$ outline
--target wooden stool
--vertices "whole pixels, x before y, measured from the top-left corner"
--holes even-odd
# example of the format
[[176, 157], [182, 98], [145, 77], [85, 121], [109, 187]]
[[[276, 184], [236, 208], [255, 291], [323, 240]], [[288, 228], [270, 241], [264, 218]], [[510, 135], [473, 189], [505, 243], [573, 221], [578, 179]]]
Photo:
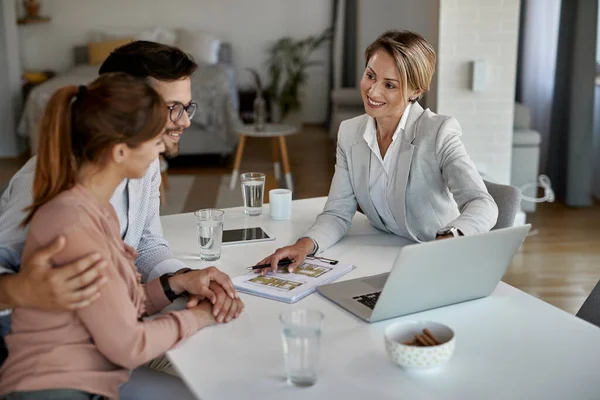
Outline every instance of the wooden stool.
[[230, 188], [234, 190], [239, 175], [239, 171], [243, 155], [243, 153], [247, 137], [260, 137], [264, 138], [268, 137], [272, 137], [272, 148], [273, 162], [275, 177], [278, 181], [281, 177], [280, 153], [281, 155], [281, 162], [283, 162], [283, 170], [286, 181], [286, 185], [288, 189], [292, 190], [292, 180], [286, 141], [285, 136], [291, 135], [297, 133], [298, 129], [292, 125], [274, 124], [267, 124], [264, 131], [256, 131], [254, 125], [247, 124], [241, 127], [236, 130], [240, 137], [238, 145], [230, 184]]

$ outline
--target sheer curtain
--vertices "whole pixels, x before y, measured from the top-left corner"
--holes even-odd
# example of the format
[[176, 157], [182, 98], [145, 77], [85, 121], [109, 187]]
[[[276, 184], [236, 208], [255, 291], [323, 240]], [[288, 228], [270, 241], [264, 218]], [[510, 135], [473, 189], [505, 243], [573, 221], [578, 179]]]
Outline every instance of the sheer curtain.
[[532, 120], [532, 128], [540, 133], [541, 137], [540, 154], [540, 172], [547, 173], [547, 167], [550, 127], [550, 119], [554, 90], [560, 10], [561, 0], [523, 0], [522, 7], [522, 21], [519, 75], [518, 100], [530, 109]]

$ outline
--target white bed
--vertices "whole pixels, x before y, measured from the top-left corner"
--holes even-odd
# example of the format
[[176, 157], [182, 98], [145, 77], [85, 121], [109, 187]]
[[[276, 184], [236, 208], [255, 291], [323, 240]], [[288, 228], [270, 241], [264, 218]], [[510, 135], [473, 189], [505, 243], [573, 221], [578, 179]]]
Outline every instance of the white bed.
[[[237, 113], [239, 109], [235, 69], [231, 63], [230, 48], [228, 44], [222, 44], [219, 53], [219, 64], [205, 64], [201, 63], [192, 77], [192, 90], [193, 98], [200, 106], [192, 121], [192, 125], [181, 138], [180, 147], [180, 154], [184, 155], [205, 154], [217, 154], [224, 156], [232, 152], [236, 147], [238, 138], [235, 132], [235, 125], [241, 123]], [[59, 88], [66, 85], [79, 85], [89, 83], [98, 76], [99, 65], [77, 65], [68, 71], [60, 74], [33, 89], [28, 96], [18, 127], [18, 133], [29, 141], [32, 153], [37, 153], [39, 139], [38, 126], [48, 101], [52, 94]], [[77, 61], [85, 62], [85, 55]], [[82, 52], [80, 47], [76, 52]]]

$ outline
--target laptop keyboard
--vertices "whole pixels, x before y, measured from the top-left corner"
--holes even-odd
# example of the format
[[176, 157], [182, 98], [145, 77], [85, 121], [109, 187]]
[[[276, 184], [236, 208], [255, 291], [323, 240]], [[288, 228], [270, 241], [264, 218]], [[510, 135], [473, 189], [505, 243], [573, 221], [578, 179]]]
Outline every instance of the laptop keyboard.
[[376, 302], [377, 302], [381, 292], [376, 292], [372, 293], [354, 297], [352, 298], [371, 309], [374, 309]]

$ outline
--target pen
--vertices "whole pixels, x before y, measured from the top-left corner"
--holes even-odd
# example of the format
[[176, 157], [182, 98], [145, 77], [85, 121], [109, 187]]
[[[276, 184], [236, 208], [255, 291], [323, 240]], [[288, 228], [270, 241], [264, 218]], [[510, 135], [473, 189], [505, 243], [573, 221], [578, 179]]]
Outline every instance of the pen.
[[[267, 268], [271, 267], [271, 264], [261, 264], [253, 266], [246, 268], [249, 270], [253, 270]], [[278, 267], [284, 267], [289, 265], [293, 263], [295, 261], [288, 259], [283, 259], [285, 260], [280, 260], [278, 263]]]
[[334, 265], [338, 264], [339, 261], [323, 257], [312, 256], [308, 256], [305, 258], [310, 259], [312, 259], [321, 261], [327, 263], [331, 264], [329, 265]]

